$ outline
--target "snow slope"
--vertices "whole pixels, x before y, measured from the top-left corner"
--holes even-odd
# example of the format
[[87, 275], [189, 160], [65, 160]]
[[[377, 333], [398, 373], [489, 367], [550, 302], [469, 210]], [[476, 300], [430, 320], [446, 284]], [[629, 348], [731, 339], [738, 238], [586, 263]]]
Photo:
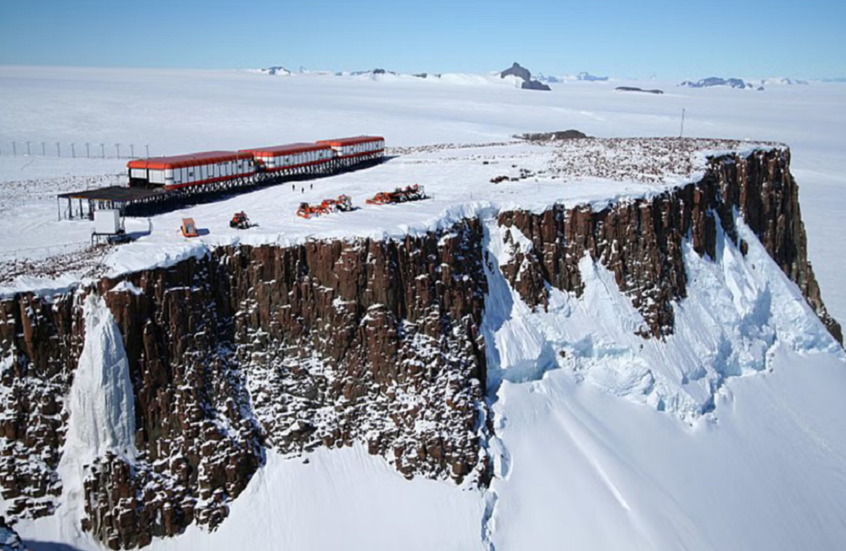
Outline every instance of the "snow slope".
[[582, 384], [565, 370], [550, 371], [542, 380], [523, 384], [506, 382], [499, 394], [497, 429], [510, 456], [504, 478], [493, 482], [498, 499], [493, 520], [493, 541], [498, 549], [632, 549], [749, 550], [842, 549], [846, 538], [846, 503], [843, 498], [846, 481], [846, 408], [842, 399], [846, 376], [843, 361], [829, 355], [796, 353], [779, 346], [773, 352], [772, 371], [730, 382], [730, 391], [718, 399], [719, 421], [702, 418], [691, 426], [671, 416], [616, 398], [591, 385]]
[[[369, 455], [364, 447], [358, 446], [337, 450], [320, 449], [308, 456], [307, 461], [285, 459], [268, 449], [266, 465], [255, 475], [247, 488], [231, 507], [229, 517], [216, 532], [210, 533], [193, 525], [179, 538], [155, 541], [149, 550], [164, 550], [299, 549], [346, 549], [391, 550], [400, 546], [406, 549], [479, 549], [484, 500], [480, 490], [458, 488], [447, 482], [418, 479], [408, 481], [381, 459]], [[64, 525], [52, 518], [19, 525], [27, 542], [36, 551], [58, 541], [65, 542], [81, 550], [101, 549], [88, 534], [68, 534]]]
[[[628, 298], [621, 295], [612, 274], [586, 256], [579, 265], [585, 289], [580, 300], [551, 288], [549, 311], [531, 311], [493, 269], [488, 275], [493, 282], [486, 315], [486, 341], [497, 345], [488, 349], [494, 407], [497, 477], [491, 487], [494, 505], [487, 525], [496, 549], [839, 549], [846, 540], [845, 503], [846, 484], [846, 407], [840, 397], [846, 385], [846, 356], [810, 310], [795, 286], [786, 280], [743, 221], [738, 222], [739, 235], [751, 244], [746, 258], [719, 232], [716, 260], [701, 259], [687, 242], [684, 252], [689, 296], [676, 305], [676, 333], [663, 341], [645, 340], [633, 334], [645, 323]], [[501, 265], [510, 259], [500, 229], [494, 222], [488, 224], [488, 248]]]

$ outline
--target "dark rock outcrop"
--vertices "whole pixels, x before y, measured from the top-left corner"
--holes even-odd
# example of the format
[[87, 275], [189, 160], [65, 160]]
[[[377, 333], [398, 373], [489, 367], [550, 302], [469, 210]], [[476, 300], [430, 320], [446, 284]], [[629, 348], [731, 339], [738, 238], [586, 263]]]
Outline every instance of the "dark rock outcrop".
[[[137, 458], [132, 462], [109, 452], [86, 467], [84, 528], [113, 549], [146, 546], [154, 536], [174, 536], [194, 521], [214, 528], [227, 517], [228, 503], [239, 495], [261, 463], [265, 444], [292, 456], [319, 446], [338, 447], [358, 443], [383, 456], [408, 478], [418, 475], [460, 481], [467, 476], [486, 477], [487, 469], [479, 450], [479, 415], [485, 384], [485, 347], [479, 331], [486, 291], [482, 266], [481, 225], [472, 219], [445, 231], [397, 241], [310, 242], [296, 247], [221, 248], [205, 258], [187, 260], [171, 268], [142, 271], [117, 280], [105, 280], [84, 292], [102, 295], [122, 334], [134, 393]], [[83, 342], [82, 293], [69, 293], [48, 300], [25, 294], [0, 302], [5, 321], [0, 327], [0, 347], [5, 391], [1, 473], [4, 499], [11, 501], [13, 515], [51, 514], [61, 487], [56, 473], [68, 415], [63, 398], [68, 394]]]
[[742, 79], [734, 78], [730, 78], [726, 79], [718, 77], [708, 77], [695, 82], [691, 81], [684, 81], [678, 86], [696, 88], [700, 88], [718, 86], [728, 86], [732, 88], [740, 89], [751, 88], [752, 84], [745, 83]]
[[370, 76], [390, 74], [391, 75], [397, 75], [397, 73], [393, 71], [388, 71], [382, 68], [375, 68], [371, 70], [359, 71], [354, 71], [348, 74], [355, 76]]
[[523, 82], [521, 86], [522, 89], [536, 90], [545, 91], [551, 91], [551, 88], [547, 85], [536, 80], [529, 80]]
[[587, 254], [613, 272], [620, 290], [631, 297], [633, 304], [642, 314], [647, 324], [641, 331], [644, 336], [660, 337], [673, 333], [674, 321], [673, 303], [685, 297], [687, 281], [682, 258], [682, 240], [689, 235], [698, 254], [716, 257], [717, 225], [741, 247], [734, 224], [733, 210], [737, 209], [785, 274], [796, 283], [811, 306], [835, 338], [842, 343], [842, 332], [838, 323], [827, 313], [811, 266], [807, 259], [806, 238], [799, 207], [798, 186], [789, 171], [789, 152], [785, 150], [757, 151], [748, 157], [728, 156], [713, 159], [702, 181], [652, 198], [616, 204], [595, 212], [588, 206], [567, 207], [560, 205], [541, 214], [519, 211], [500, 213], [500, 226], [517, 229], [531, 241], [532, 249], [527, 254], [517, 250], [511, 262], [502, 269], [511, 284], [531, 307], [546, 307], [548, 297], [547, 284], [561, 290], [580, 293], [583, 289], [577, 262]]
[[631, 92], [638, 92], [655, 94], [659, 95], [665, 93], [659, 89], [643, 89], [638, 87], [624, 86], [620, 86], [615, 88], [616, 91]]
[[2, 408], [0, 415], [0, 485], [3, 497], [9, 504], [6, 514], [33, 518], [53, 513], [55, 500], [61, 493], [61, 483], [56, 472], [60, 458], [60, 449], [66, 430], [67, 415], [64, 409], [64, 398], [68, 393], [75, 368], [84, 343], [84, 324], [81, 317], [80, 295], [69, 293], [47, 298], [29, 292], [10, 300], [0, 301], [0, 369]]
[[522, 89], [548, 91], [551, 90], [549, 86], [537, 80], [531, 80], [531, 72], [527, 69], [519, 65], [516, 61], [512, 66], [512, 67], [501, 72], [500, 77], [504, 78], [508, 76], [514, 76], [523, 80], [521, 87]]
[[260, 72], [270, 75], [281, 75], [286, 76], [291, 74], [291, 71], [287, 70], [284, 66], [272, 66], [266, 68], [260, 69]]
[[518, 136], [514, 136], [524, 140], [541, 142], [548, 141], [556, 141], [589, 138], [586, 134], [580, 131], [573, 129], [562, 131], [547, 132], [539, 133], [528, 133]]
[[523, 67], [515, 61], [511, 67], [501, 72], [501, 78], [504, 78], [508, 76], [514, 76], [522, 79], [527, 82], [531, 80], [531, 72], [527, 69]]
[[478, 466], [477, 410], [485, 384], [484, 344], [479, 332], [486, 290], [481, 257], [481, 229], [478, 221], [472, 220], [455, 226], [449, 233], [395, 241], [312, 243], [286, 250], [269, 247], [245, 250], [231, 260], [238, 264], [230, 283], [238, 298], [236, 318], [241, 366], [250, 374], [250, 390], [257, 415], [266, 430], [268, 443], [283, 453], [296, 453], [322, 445], [332, 447], [364, 442], [372, 453], [383, 455], [406, 476], [422, 475], [460, 480]]

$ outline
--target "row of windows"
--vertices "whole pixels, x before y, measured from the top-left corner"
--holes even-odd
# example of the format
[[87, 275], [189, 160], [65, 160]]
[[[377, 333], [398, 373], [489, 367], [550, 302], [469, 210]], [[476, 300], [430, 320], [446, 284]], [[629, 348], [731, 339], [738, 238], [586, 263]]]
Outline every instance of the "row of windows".
[[358, 144], [349, 145], [341, 147], [341, 155], [350, 155], [375, 151], [384, 149], [384, 141], [375, 141], [373, 142], [366, 142]]
[[297, 165], [312, 162], [331, 159], [333, 155], [332, 150], [317, 150], [304, 152], [292, 155], [277, 156], [267, 160], [267, 164], [272, 167], [280, 167]]
[[187, 183], [222, 177], [234, 176], [252, 172], [252, 160], [239, 160], [237, 161], [231, 161], [209, 165], [177, 168], [167, 171], [168, 178], [172, 177], [175, 183]]

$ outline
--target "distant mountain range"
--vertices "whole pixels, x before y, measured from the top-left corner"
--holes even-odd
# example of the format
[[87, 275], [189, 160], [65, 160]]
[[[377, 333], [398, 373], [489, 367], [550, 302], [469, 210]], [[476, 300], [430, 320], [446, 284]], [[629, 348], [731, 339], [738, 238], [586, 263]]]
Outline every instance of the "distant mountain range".
[[[738, 89], [762, 90], [770, 86], [784, 86], [809, 85], [811, 81], [787, 77], [776, 77], [749, 79], [716, 77], [712, 76], [695, 81], [687, 80], [680, 83], [679, 87], [702, 88], [723, 86]], [[613, 79], [608, 76], [598, 76], [585, 71], [572, 75], [545, 75], [540, 73], [534, 74], [515, 62], [508, 70], [489, 74], [513, 76], [523, 80], [527, 89], [545, 89], [551, 84], [560, 84], [568, 82], [607, 82]], [[313, 71], [302, 68], [298, 71], [292, 71], [281, 65], [252, 70], [252, 71], [273, 76], [290, 76], [296, 74], [315, 76], [351, 76], [376, 78], [385, 75], [404, 77], [410, 76], [425, 79], [441, 79], [451, 75], [446, 73], [430, 73], [426, 72], [410, 74], [405, 74], [380, 68], [352, 71]], [[846, 83], [846, 78], [822, 78], [818, 82]]]
[[273, 66], [266, 68], [258, 69], [258, 72], [264, 73], [270, 75], [275, 75], [286, 76], [291, 74], [291, 71], [282, 66]]
[[[375, 68], [370, 70], [342, 71], [333, 72], [329, 71], [313, 71], [302, 69], [298, 71], [292, 71], [281, 65], [251, 70], [251, 71], [274, 76], [289, 76], [293, 74], [348, 76], [401, 75], [403, 74], [381, 68]], [[542, 89], [537, 87], [541, 84], [553, 84], [576, 81], [595, 82], [605, 82], [610, 80], [608, 76], [598, 76], [584, 71], [574, 75], [546, 75], [539, 73], [533, 77], [527, 69], [528, 78], [522, 76], [523, 67], [516, 63], [503, 73], [513, 70], [515, 64], [521, 73], [520, 77], [527, 82], [534, 81], [538, 84], [527, 85], [527, 88]], [[440, 78], [443, 73], [433, 73], [423, 72], [406, 75], [421, 78]]]
[[718, 86], [726, 86], [739, 89], [752, 88], [752, 84], [745, 83], [742, 79], [734, 78], [725, 79], [720, 77], [708, 77], [695, 82], [691, 81], [684, 81], [678, 86], [693, 88], [702, 88]]
[[609, 76], [599, 76], [593, 75], [587, 72], [581, 72], [576, 75], [552, 76], [553, 75], [547, 76], [540, 74], [536, 75], [536, 79], [542, 82], [549, 83], [561, 83], [571, 81], [604, 82], [609, 80]]
[[787, 85], [808, 85], [810, 81], [798, 79], [794, 79], [787, 77], [778, 77], [744, 81], [743, 79], [735, 78], [708, 77], [695, 82], [691, 81], [684, 81], [678, 86], [693, 88], [702, 88], [720, 86], [726, 86], [737, 89], [755, 89], [761, 91], [765, 90], [765, 86], [774, 85], [778, 86]]
[[808, 85], [810, 81], [799, 79], [794, 79], [787, 77], [779, 77], [777, 78], [768, 78], [760, 80], [760, 85]]

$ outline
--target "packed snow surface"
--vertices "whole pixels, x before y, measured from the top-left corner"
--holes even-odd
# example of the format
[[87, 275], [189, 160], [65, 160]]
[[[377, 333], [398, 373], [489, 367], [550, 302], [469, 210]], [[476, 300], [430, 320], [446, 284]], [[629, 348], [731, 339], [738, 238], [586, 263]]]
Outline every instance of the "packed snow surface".
[[[846, 174], [846, 87], [834, 84], [776, 87], [763, 93], [726, 89], [680, 89], [660, 83], [631, 83], [664, 88], [664, 96], [616, 94], [618, 82], [566, 82], [546, 94], [519, 90], [488, 75], [422, 79], [390, 75], [278, 78], [252, 73], [0, 68], [0, 179], [8, 191], [0, 204], [0, 251], [8, 260], [37, 260], [60, 255], [80, 272], [62, 279], [18, 280], [17, 287], [62, 289], [89, 273], [91, 260], [73, 264], [91, 229], [88, 223], [57, 221], [56, 192], [108, 184], [125, 166], [125, 160], [9, 157], [10, 142], [51, 142], [150, 144], [154, 155], [238, 148], [366, 133], [384, 135], [397, 156], [374, 168], [309, 182], [283, 185], [127, 224], [137, 242], [106, 251], [96, 262], [103, 274], [169, 264], [222, 243], [295, 243], [310, 238], [384, 237], [434, 228], [471, 214], [484, 219], [489, 287], [484, 320], [494, 432], [488, 445], [496, 476], [487, 492], [419, 478], [408, 481], [360, 447], [319, 451], [290, 460], [268, 451], [266, 463], [231, 507], [229, 518], [211, 535], [193, 525], [181, 538], [155, 541], [150, 549], [292, 548], [509, 550], [514, 549], [843, 549], [846, 541], [846, 358], [739, 217], [739, 233], [750, 245], [746, 257], [720, 235], [716, 259], [704, 259], [684, 247], [689, 296], [675, 305], [677, 331], [663, 342], [634, 335], [644, 321], [604, 268], [585, 257], [579, 265], [586, 290], [580, 298], [553, 290], [548, 312], [530, 310], [508, 286], [499, 269], [509, 256], [492, 214], [516, 206], [540, 211], [553, 202], [596, 204], [648, 195], [695, 178], [703, 156], [685, 153], [689, 166], [675, 160], [644, 166], [635, 141], [570, 143], [558, 148], [513, 141], [514, 133], [575, 128], [601, 138], [678, 135], [681, 109], [686, 108], [685, 135], [743, 140], [707, 144], [705, 150], [744, 150], [762, 142], [781, 141], [791, 146], [812, 259], [829, 311], [846, 320], [846, 290], [841, 283]], [[71, 416], [61, 474], [65, 487], [59, 515], [15, 526], [35, 550], [60, 542], [85, 550], [100, 548], [77, 528], [82, 463], [104, 448], [131, 456], [132, 410], [118, 330], [101, 298], [86, 298], [86, 343], [69, 400]], [[418, 203], [375, 207], [305, 221], [292, 215], [298, 203], [348, 193], [359, 207], [375, 192], [415, 182], [435, 198]], [[176, 234], [181, 216], [190, 214], [207, 233], [193, 242]], [[259, 227], [242, 233], [227, 227], [230, 215], [244, 209]]]

